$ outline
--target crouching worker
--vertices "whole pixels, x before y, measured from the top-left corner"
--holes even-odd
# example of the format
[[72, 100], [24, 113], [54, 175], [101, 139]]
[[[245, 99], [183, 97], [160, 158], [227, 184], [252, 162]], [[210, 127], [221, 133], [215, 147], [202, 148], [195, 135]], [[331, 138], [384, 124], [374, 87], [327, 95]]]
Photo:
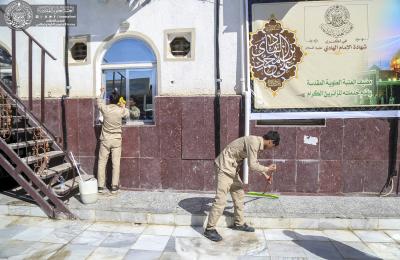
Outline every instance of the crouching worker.
[[98, 164], [98, 192], [103, 194], [105, 185], [105, 176], [106, 166], [110, 152], [112, 157], [112, 182], [111, 193], [116, 193], [119, 189], [120, 163], [122, 139], [122, 119], [129, 117], [129, 111], [125, 106], [126, 102], [115, 92], [110, 96], [109, 105], [105, 104], [103, 99], [105, 90], [102, 86], [100, 95], [97, 99], [97, 105], [103, 116], [103, 123], [100, 138], [100, 144]]
[[280, 138], [279, 133], [275, 131], [270, 131], [262, 137], [256, 136], [247, 136], [239, 138], [230, 143], [219, 155], [215, 160], [215, 168], [217, 184], [216, 197], [209, 214], [207, 226], [204, 232], [204, 236], [213, 241], [217, 242], [223, 239], [216, 230], [218, 220], [222, 214], [226, 204], [227, 195], [230, 191], [234, 206], [234, 224], [231, 229], [249, 232], [255, 232], [254, 228], [247, 225], [244, 221], [243, 211], [244, 209], [244, 195], [243, 184], [238, 172], [243, 160], [246, 158], [248, 159], [249, 168], [262, 174], [266, 177], [267, 181], [272, 180], [268, 174], [276, 171], [276, 165], [272, 164], [267, 167], [260, 164], [257, 159], [258, 153], [261, 150], [273, 148], [279, 144]]

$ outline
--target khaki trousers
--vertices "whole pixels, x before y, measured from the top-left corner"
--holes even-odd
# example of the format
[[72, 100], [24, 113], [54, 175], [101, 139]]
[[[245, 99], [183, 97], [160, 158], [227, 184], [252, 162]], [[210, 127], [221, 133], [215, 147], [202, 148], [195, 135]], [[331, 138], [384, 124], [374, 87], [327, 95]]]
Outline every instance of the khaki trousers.
[[243, 184], [240, 178], [239, 174], [236, 173], [234, 177], [228, 175], [215, 166], [215, 170], [217, 179], [217, 183], [216, 196], [208, 217], [207, 229], [215, 229], [218, 221], [224, 210], [226, 204], [228, 191], [230, 193], [233, 201], [234, 207], [234, 220], [236, 225], [244, 225], [244, 195]]
[[109, 157], [110, 151], [112, 158], [112, 186], [119, 186], [120, 168], [121, 149], [122, 139], [109, 139], [107, 140], [101, 140], [100, 145], [99, 153], [98, 168], [98, 187], [105, 187], [105, 179], [106, 165]]

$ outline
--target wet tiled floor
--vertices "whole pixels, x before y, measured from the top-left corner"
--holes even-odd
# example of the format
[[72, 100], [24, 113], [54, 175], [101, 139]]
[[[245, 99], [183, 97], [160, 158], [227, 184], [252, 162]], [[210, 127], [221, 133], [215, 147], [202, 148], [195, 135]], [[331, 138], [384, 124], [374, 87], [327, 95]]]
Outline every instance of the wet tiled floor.
[[400, 246], [399, 242], [400, 230], [382, 230], [378, 231], [364, 230], [353, 231], [328, 229], [324, 230], [306, 229], [258, 229], [253, 233], [247, 233], [226, 228], [218, 228], [224, 240], [218, 243], [211, 242], [202, 236], [203, 229], [199, 227], [158, 225], [137, 225], [128, 223], [52, 220], [44, 218], [26, 217], [0, 216], [0, 259], [21, 259], [136, 259], [140, 260], [153, 259], [264, 259], [400, 259]]

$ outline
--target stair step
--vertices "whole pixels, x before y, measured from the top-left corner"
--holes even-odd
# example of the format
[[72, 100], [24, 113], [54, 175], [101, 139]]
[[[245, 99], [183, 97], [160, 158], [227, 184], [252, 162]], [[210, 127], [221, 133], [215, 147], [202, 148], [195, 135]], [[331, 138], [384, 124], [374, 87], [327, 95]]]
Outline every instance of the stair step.
[[0, 104], [0, 109], [8, 108], [12, 107], [10, 108], [13, 109], [17, 107], [17, 105], [15, 104]]
[[[15, 120], [19, 120], [27, 118], [25, 116], [17, 115], [12, 115], [11, 117]], [[10, 116], [0, 116], [2, 118], [7, 118]]]
[[[65, 181], [63, 185], [61, 184], [60, 183], [54, 186], [53, 185], [53, 189], [58, 195], [62, 196], [66, 194], [72, 186], [72, 190], [78, 188], [80, 180], [80, 178], [79, 176], [75, 176], [77, 177]], [[84, 175], [82, 177], [84, 181], [91, 179], [94, 176]], [[76, 180], [75, 181], [75, 182], [72, 181]], [[73, 184], [74, 182], [74, 186]]]
[[32, 156], [21, 158], [24, 162], [27, 162], [27, 164], [31, 164], [41, 159], [45, 156], [47, 155], [49, 158], [50, 159], [64, 155], [64, 152], [62, 151], [51, 151], [44, 154], [39, 154], [39, 156]]
[[44, 171], [40, 174], [40, 177], [43, 179], [47, 179], [52, 177], [57, 174], [61, 173], [66, 172], [71, 169], [72, 169], [72, 165], [69, 163], [64, 163], [59, 165], [58, 165], [54, 167], [48, 169]]
[[[21, 133], [26, 132], [24, 131], [30, 132], [34, 131], [36, 129], [40, 129], [40, 127], [28, 127], [24, 128], [13, 128], [10, 130], [14, 133]], [[6, 133], [9, 131], [7, 130], [0, 130], [0, 134]]]
[[51, 144], [53, 142], [52, 139], [42, 139], [38, 140], [34, 140], [22, 142], [17, 143], [13, 143], [7, 144], [13, 149], [22, 148], [32, 146], [36, 144], [42, 144], [46, 142], [50, 143]]

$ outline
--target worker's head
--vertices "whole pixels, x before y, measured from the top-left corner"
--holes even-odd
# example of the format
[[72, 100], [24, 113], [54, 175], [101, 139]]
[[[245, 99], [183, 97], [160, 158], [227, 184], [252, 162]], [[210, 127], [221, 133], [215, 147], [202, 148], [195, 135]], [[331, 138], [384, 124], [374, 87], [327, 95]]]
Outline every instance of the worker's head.
[[112, 104], [117, 105], [119, 101], [120, 97], [117, 93], [112, 93], [109, 98], [109, 104]]
[[279, 145], [280, 140], [280, 136], [278, 132], [276, 131], [269, 131], [268, 133], [263, 136], [264, 142], [264, 148], [272, 148]]

